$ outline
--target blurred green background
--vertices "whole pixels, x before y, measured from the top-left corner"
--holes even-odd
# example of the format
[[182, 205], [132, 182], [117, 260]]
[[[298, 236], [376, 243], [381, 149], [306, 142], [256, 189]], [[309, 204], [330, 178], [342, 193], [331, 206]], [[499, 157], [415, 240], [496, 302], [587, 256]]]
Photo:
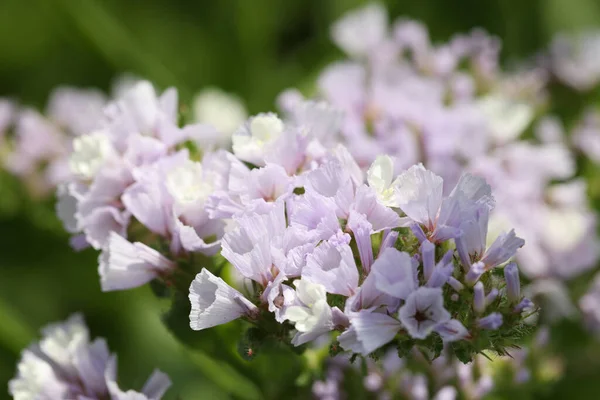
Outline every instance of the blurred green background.
[[[251, 113], [272, 109], [275, 97], [282, 89], [295, 86], [308, 91], [322, 67], [343, 55], [329, 42], [329, 25], [344, 12], [365, 2], [353, 0], [231, 0], [209, 1], [159, 0], [0, 0], [0, 94], [43, 108], [51, 88], [64, 84], [108, 90], [114, 78], [125, 72], [149, 79], [160, 87], [177, 86], [183, 101], [188, 103], [194, 93], [207, 85], [217, 86], [243, 97]], [[206, 340], [208, 350], [193, 357], [169, 335], [159, 318], [169, 305], [155, 298], [147, 287], [132, 291], [101, 294], [97, 275], [95, 251], [73, 252], [52, 213], [52, 202], [39, 207], [30, 201], [14, 180], [3, 176], [0, 184], [11, 191], [2, 190], [1, 204], [9, 205], [0, 217], [0, 386], [0, 399], [6, 396], [5, 384], [14, 374], [20, 350], [37, 337], [40, 326], [78, 311], [84, 312], [93, 336], [106, 336], [111, 349], [119, 354], [120, 380], [123, 388], [139, 388], [156, 365], [169, 374], [176, 385], [169, 393], [168, 399], [285, 398], [309, 396], [310, 388], [293, 389], [300, 361], [284, 363], [287, 353], [269, 366], [257, 359], [253, 378], [236, 375], [226, 366], [207, 357], [212, 349], [226, 346], [227, 330], [195, 336]], [[555, 32], [600, 25], [600, 2], [596, 0], [462, 0], [386, 1], [391, 17], [406, 16], [424, 21], [435, 41], [447, 40], [452, 34], [480, 26], [503, 39], [503, 61], [508, 64], [532, 55], [546, 46]], [[599, 398], [600, 372], [583, 366], [550, 389], [536, 394], [545, 398]], [[255, 385], [256, 378], [269, 384]], [[567, 337], [564, 342], [579, 339]]]

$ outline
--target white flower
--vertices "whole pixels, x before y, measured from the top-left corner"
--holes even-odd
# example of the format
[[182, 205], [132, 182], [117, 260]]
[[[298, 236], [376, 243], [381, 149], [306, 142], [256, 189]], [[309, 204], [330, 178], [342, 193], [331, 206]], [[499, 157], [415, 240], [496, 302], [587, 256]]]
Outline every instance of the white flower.
[[103, 291], [108, 291], [128, 289], [140, 286], [145, 284], [164, 273], [168, 273], [174, 266], [173, 262], [167, 259], [155, 250], [139, 242], [131, 243], [115, 232], [110, 232], [106, 247], [99, 257], [99, 272], [101, 280], [101, 286]]
[[189, 299], [191, 303], [190, 322], [190, 327], [194, 330], [201, 330], [232, 321], [244, 315], [252, 315], [259, 311], [257, 307], [248, 300], [240, 293], [227, 284], [220, 278], [215, 276], [206, 269], [203, 269], [195, 278], [190, 287]]
[[262, 113], [250, 119], [248, 123], [234, 134], [232, 138], [233, 144], [233, 152], [240, 159], [260, 166], [264, 166], [265, 147], [274, 142], [280, 137], [284, 129], [284, 123], [274, 113]]
[[240, 125], [244, 122], [247, 117], [247, 112], [240, 98], [216, 88], [206, 88], [198, 93], [193, 100], [193, 107], [194, 119], [198, 122], [210, 124], [216, 128], [222, 136], [220, 143], [225, 146], [229, 143], [231, 136]]
[[332, 311], [330, 307], [327, 303], [325, 286], [317, 284], [301, 279], [294, 282], [296, 289], [296, 294], [299, 305], [291, 306], [287, 308], [284, 317], [294, 323], [298, 333], [291, 342], [297, 346], [314, 339], [324, 333], [333, 329], [333, 322]]
[[395, 198], [394, 181], [393, 183], [394, 173], [394, 164], [392, 158], [387, 155], [379, 155], [372, 164], [367, 173], [367, 179], [369, 186], [375, 190], [378, 200], [384, 205], [390, 207], [397, 207], [398, 204]]
[[205, 177], [201, 163], [186, 160], [183, 164], [173, 169], [167, 174], [166, 183], [167, 189], [175, 201], [178, 206], [186, 206], [194, 204], [203, 204], [206, 199], [214, 190], [213, 182]]
[[105, 132], [97, 131], [92, 133], [80, 136], [73, 140], [73, 151], [69, 160], [69, 166], [72, 173], [78, 177], [84, 179], [92, 179], [105, 162], [116, 153], [109, 136]]
[[398, 205], [407, 216], [418, 223], [425, 225], [428, 229], [433, 230], [435, 226], [435, 222], [443, 199], [443, 179], [429, 170], [425, 169], [421, 163], [413, 166], [398, 176], [395, 186], [396, 188], [396, 200]]
[[25, 350], [17, 367], [18, 375], [8, 383], [9, 392], [15, 400], [34, 400], [38, 399], [43, 400], [60, 399], [64, 398], [68, 393], [68, 385], [60, 381], [51, 366], [45, 361], [29, 350]]
[[376, 46], [382, 43], [386, 37], [387, 33], [388, 18], [386, 10], [381, 4], [376, 3], [372, 3], [360, 9], [346, 13], [342, 18], [335, 22], [332, 28], [331, 33], [334, 43], [349, 55], [355, 57], [359, 57], [366, 56]]
[[492, 137], [499, 142], [506, 142], [511, 141], [519, 137], [532, 121], [534, 117], [534, 110], [530, 105], [498, 95], [489, 95], [478, 101], [479, 107], [487, 119], [491, 132]]
[[399, 315], [400, 320], [411, 336], [418, 339], [424, 339], [433, 331], [436, 326], [450, 320], [450, 313], [444, 308], [442, 290], [439, 288], [434, 288], [420, 287], [407, 298], [405, 304], [400, 308]]

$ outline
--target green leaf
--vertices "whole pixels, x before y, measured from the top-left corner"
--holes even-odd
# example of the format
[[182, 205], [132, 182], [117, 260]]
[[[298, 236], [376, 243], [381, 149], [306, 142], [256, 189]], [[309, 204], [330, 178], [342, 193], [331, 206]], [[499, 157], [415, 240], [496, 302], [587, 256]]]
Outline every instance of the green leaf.
[[20, 315], [2, 299], [0, 297], [0, 314], [2, 318], [0, 325], [0, 342], [7, 348], [17, 354], [31, 342], [34, 340], [35, 334], [26, 323], [22, 320]]
[[221, 361], [217, 361], [202, 352], [195, 351], [193, 352], [188, 352], [190, 358], [198, 369], [210, 380], [229, 394], [242, 399], [252, 400], [257, 399], [262, 399], [263, 397], [258, 387], [249, 380], [230, 365]]
[[406, 337], [407, 338], [400, 339], [398, 340], [397, 345], [397, 349], [398, 355], [400, 358], [404, 358], [408, 356], [413, 347], [415, 343], [415, 342], [412, 338]]

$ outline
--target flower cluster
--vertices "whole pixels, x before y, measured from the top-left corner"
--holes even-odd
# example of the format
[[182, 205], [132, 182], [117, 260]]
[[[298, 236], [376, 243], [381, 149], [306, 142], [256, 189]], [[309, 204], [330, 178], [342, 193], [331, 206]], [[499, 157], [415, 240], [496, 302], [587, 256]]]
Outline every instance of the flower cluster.
[[[446, 195], [464, 172], [484, 177], [494, 191], [496, 206], [489, 216], [491, 233], [496, 234], [513, 226], [528, 244], [517, 256], [522, 272], [538, 284], [532, 289], [535, 294], [548, 295], [546, 288], [552, 286], [564, 292], [563, 283], [594, 267], [600, 255], [600, 241], [597, 234], [597, 217], [587, 204], [587, 182], [577, 177], [576, 149], [580, 149], [593, 160], [598, 160], [600, 133], [597, 114], [590, 110], [569, 135], [558, 117], [546, 114], [549, 82], [557, 77], [574, 86], [589, 89], [598, 82], [597, 34], [589, 33], [581, 39], [558, 37], [542, 62], [534, 66], [526, 65], [513, 72], [504, 72], [499, 65], [500, 41], [480, 30], [454, 36], [447, 43], [435, 44], [430, 41], [426, 27], [412, 20], [398, 19], [389, 28], [387, 11], [380, 4], [372, 4], [343, 15], [331, 28], [332, 40], [349, 58], [327, 66], [317, 81], [317, 97], [345, 113], [339, 134], [333, 140], [344, 143], [361, 168], [365, 169], [382, 154], [389, 154], [395, 174], [419, 162], [444, 179]], [[296, 118], [306, 114], [301, 105], [304, 97], [292, 88], [279, 97], [279, 106], [287, 114]]]
[[9, 382], [9, 393], [17, 400], [49, 399], [110, 400], [159, 400], [171, 385], [169, 378], [162, 372], [155, 370], [139, 393], [132, 390], [122, 391], [116, 382], [117, 364], [116, 355], [110, 353], [105, 340], [101, 338], [91, 341], [89, 332], [80, 314], [75, 314], [64, 322], [49, 325], [42, 329], [43, 338], [22, 352], [21, 359], [19, 363], [17, 376]]
[[91, 89], [78, 89], [67, 87], [59, 87], [50, 94], [45, 115], [29, 107], [22, 107], [7, 99], [0, 99], [0, 154], [3, 167], [8, 171], [23, 180], [34, 195], [43, 196], [53, 192], [57, 185], [69, 179], [70, 173], [67, 161], [72, 139], [95, 129], [97, 123], [101, 120], [102, 110], [106, 103], [106, 98], [101, 92]]
[[[259, 114], [247, 120], [232, 136], [232, 153], [205, 144], [219, 133], [207, 124], [177, 125], [177, 95], [172, 89], [158, 96], [151, 85], [141, 81], [108, 106], [102, 128], [76, 138], [68, 163], [75, 178], [60, 188], [57, 210], [67, 229], [74, 234], [73, 245], [100, 248], [99, 269], [102, 290], [123, 290], [155, 280], [187, 292], [192, 275], [198, 273], [189, 287], [191, 328], [201, 330], [245, 316], [267, 336], [275, 336], [298, 347], [332, 331], [340, 333], [336, 340], [343, 349], [366, 356], [387, 344], [437, 346], [437, 341], [464, 341], [457, 349], [465, 360], [486, 348], [502, 353], [523, 330], [522, 312], [532, 304], [521, 296], [518, 270], [513, 262], [501, 270], [524, 243], [511, 229], [487, 243], [488, 217], [495, 204], [490, 187], [480, 178], [466, 173], [449, 189], [441, 177], [417, 164], [397, 176], [390, 156], [379, 156], [365, 174], [344, 146], [329, 144], [327, 138], [338, 132], [342, 117], [338, 111], [321, 103], [303, 102], [294, 118], [283, 120], [273, 113]], [[199, 266], [198, 261], [220, 253], [242, 282], [251, 282], [251, 288], [234, 289], [217, 276], [210, 262]]]
[[[86, 149], [100, 145], [98, 157], [102, 158], [109, 149], [87, 136], [91, 133], [103, 132], [110, 124], [125, 124], [122, 128], [127, 130], [134, 126], [125, 126], [128, 122], [114, 120], [119, 118], [115, 114], [116, 103], [134, 102], [140, 110], [134, 112], [144, 112], [144, 96], [150, 96], [151, 89], [146, 88], [146, 93], [142, 93], [138, 86], [139, 98], [130, 90], [144, 81], [124, 75], [115, 81], [111, 100], [97, 89], [83, 89], [65, 86], [59, 87], [51, 92], [43, 114], [30, 107], [20, 105], [9, 99], [0, 99], [0, 160], [3, 168], [23, 181], [34, 196], [43, 197], [54, 192], [58, 186], [79, 177], [86, 177], [94, 171], [95, 166], [78, 165], [76, 160], [70, 161], [71, 152], [79, 152], [84, 158]], [[197, 93], [194, 99], [190, 117], [194, 122], [210, 124], [215, 127], [215, 134], [203, 139], [204, 146], [228, 146], [232, 133], [247, 116], [242, 102], [236, 97], [215, 88], [207, 88]], [[145, 121], [140, 120], [130, 122], [144, 125]], [[142, 119], [146, 117], [142, 113], [135, 118]]]

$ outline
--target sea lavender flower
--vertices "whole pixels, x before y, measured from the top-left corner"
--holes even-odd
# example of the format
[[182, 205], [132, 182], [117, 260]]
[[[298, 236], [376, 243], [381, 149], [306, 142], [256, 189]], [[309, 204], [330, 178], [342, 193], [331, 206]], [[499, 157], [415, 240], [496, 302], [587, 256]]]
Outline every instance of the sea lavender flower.
[[292, 340], [292, 343], [297, 346], [312, 340], [334, 328], [332, 312], [330, 307], [327, 303], [325, 287], [322, 285], [310, 282], [303, 279], [295, 281], [296, 291], [297, 305], [288, 307], [284, 317], [291, 321], [298, 332]]
[[190, 315], [190, 327], [195, 330], [200, 330], [208, 328], [234, 320], [242, 316], [255, 317], [258, 312], [257, 307], [249, 301], [240, 293], [228, 285], [220, 278], [215, 276], [205, 268], [194, 279], [190, 287], [189, 297], [192, 307]]
[[416, 338], [423, 339], [431, 333], [437, 325], [441, 324], [450, 320], [450, 315], [443, 305], [443, 300], [442, 291], [438, 288], [429, 288], [421, 287], [413, 292], [406, 300], [405, 304], [399, 309], [399, 317], [404, 328], [406, 328], [411, 336]]
[[169, 378], [162, 372], [155, 370], [140, 392], [131, 391], [123, 392], [116, 383], [116, 355], [110, 354], [105, 340], [101, 338], [91, 341], [89, 332], [80, 314], [74, 314], [64, 322], [49, 325], [42, 329], [43, 336], [41, 340], [23, 351], [18, 366], [17, 376], [9, 382], [9, 393], [16, 399], [69, 399], [73, 398], [125, 400], [134, 397], [141, 400], [156, 400], [162, 397], [171, 384]]
[[139, 242], [131, 243], [115, 232], [111, 232], [109, 236], [108, 242], [105, 248], [99, 257], [99, 272], [102, 290], [107, 291], [128, 289], [140, 286], [158, 277], [165, 277], [171, 274], [176, 267], [176, 264], [166, 258], [157, 251]]

